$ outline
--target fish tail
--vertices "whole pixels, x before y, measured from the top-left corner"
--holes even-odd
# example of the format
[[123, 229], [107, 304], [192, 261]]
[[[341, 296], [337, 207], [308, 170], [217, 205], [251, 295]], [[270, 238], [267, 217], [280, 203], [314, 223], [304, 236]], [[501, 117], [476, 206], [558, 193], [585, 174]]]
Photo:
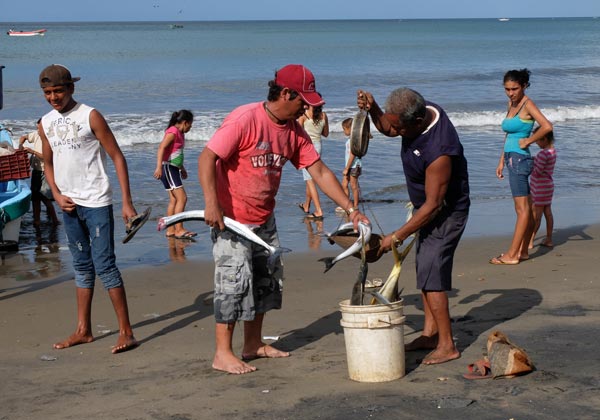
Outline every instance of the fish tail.
[[322, 258], [318, 260], [321, 261], [325, 263], [325, 268], [324, 273], [325, 273], [331, 269], [334, 265], [336, 263], [333, 263], [334, 258], [332, 257], [325, 257], [327, 258]]
[[160, 218], [157, 225], [157, 230], [159, 231], [163, 230], [166, 226], [166, 221], [165, 223], [164, 217], [162, 218]]
[[292, 250], [288, 248], [282, 247], [276, 247], [274, 252], [268, 257], [268, 262], [269, 266], [273, 266], [276, 260], [280, 257], [282, 253], [285, 253], [292, 252]]

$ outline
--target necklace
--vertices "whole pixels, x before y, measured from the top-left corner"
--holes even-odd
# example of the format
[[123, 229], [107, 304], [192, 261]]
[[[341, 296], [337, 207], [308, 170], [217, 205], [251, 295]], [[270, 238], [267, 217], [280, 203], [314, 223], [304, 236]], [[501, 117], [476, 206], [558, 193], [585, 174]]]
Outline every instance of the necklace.
[[279, 119], [268, 107], [266, 102], [265, 101], [264, 106], [265, 110], [276, 120], [276, 123], [282, 125], [286, 123], [288, 121]]

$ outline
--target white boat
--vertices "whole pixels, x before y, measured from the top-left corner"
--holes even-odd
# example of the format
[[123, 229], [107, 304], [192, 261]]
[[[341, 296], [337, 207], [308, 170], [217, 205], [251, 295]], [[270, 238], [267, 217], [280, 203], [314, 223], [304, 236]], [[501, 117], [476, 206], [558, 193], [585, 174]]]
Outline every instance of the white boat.
[[498, 21], [502, 22], [506, 22], [511, 20], [508, 18], [498, 18]]
[[[16, 251], [18, 248], [18, 243], [22, 216], [29, 211], [31, 199], [31, 191], [25, 179], [3, 179], [0, 183], [0, 251]], [[9, 131], [0, 124], [0, 142], [12, 143]]]
[[40, 29], [29, 31], [20, 31], [12, 29], [8, 29], [7, 34], [10, 36], [18, 36], [22, 37], [27, 36], [44, 36], [47, 31], [46, 29]]

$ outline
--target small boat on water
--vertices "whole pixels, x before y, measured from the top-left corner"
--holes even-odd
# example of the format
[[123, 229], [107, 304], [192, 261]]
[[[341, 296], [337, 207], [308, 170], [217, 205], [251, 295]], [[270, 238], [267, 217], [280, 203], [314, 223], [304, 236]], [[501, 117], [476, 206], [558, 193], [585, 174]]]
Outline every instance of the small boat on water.
[[498, 21], [503, 22], [507, 22], [511, 20], [508, 18], [498, 18]]
[[12, 29], [8, 29], [7, 34], [10, 36], [21, 36], [19, 37], [28, 36], [44, 36], [47, 31], [46, 29], [40, 29], [28, 31], [21, 31]]
[[[31, 199], [31, 191], [26, 179], [3, 179], [0, 182], [0, 252], [13, 251], [17, 251], [22, 216], [29, 211]], [[7, 143], [12, 145], [12, 142], [9, 131], [0, 124], [0, 143]]]

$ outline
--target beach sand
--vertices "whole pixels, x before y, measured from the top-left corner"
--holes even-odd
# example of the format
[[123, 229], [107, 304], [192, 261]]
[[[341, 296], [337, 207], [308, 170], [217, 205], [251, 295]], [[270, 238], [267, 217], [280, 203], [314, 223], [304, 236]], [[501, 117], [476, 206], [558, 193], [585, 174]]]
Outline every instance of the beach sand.
[[[454, 272], [454, 290], [449, 294], [454, 333], [462, 358], [436, 366], [418, 365], [425, 352], [406, 353], [406, 377], [387, 383], [361, 383], [349, 380], [338, 303], [349, 298], [358, 266], [358, 259], [343, 260], [325, 275], [319, 257], [340, 252], [332, 248], [323, 253], [287, 254], [285, 260], [284, 309], [267, 314], [263, 334], [281, 337], [275, 346], [292, 352], [291, 358], [253, 361], [258, 371], [241, 376], [223, 374], [211, 368], [214, 345], [214, 325], [212, 313], [212, 262], [186, 260], [165, 265], [128, 268], [123, 272], [129, 301], [131, 319], [140, 348], [115, 356], [109, 351], [116, 340], [116, 319], [106, 293], [98, 283], [93, 309], [94, 343], [54, 351], [51, 344], [68, 336], [75, 328], [75, 290], [69, 274], [28, 282], [0, 277], [0, 420], [11, 419], [363, 419], [411, 418], [442, 419], [593, 419], [600, 413], [600, 366], [596, 342], [600, 324], [599, 224], [557, 230], [554, 249], [535, 249], [531, 259], [516, 266], [492, 266], [487, 259], [508, 248], [508, 237], [464, 238], [456, 254]], [[498, 329], [527, 351], [537, 370], [518, 378], [474, 381], [464, 380], [468, 365], [483, 356], [488, 334]], [[415, 287], [413, 252], [404, 264], [400, 284], [404, 287], [405, 343], [417, 336], [423, 321], [419, 292]], [[390, 253], [369, 267], [369, 278], [386, 278], [393, 264]], [[240, 354], [242, 326], [237, 327], [233, 348]]]

